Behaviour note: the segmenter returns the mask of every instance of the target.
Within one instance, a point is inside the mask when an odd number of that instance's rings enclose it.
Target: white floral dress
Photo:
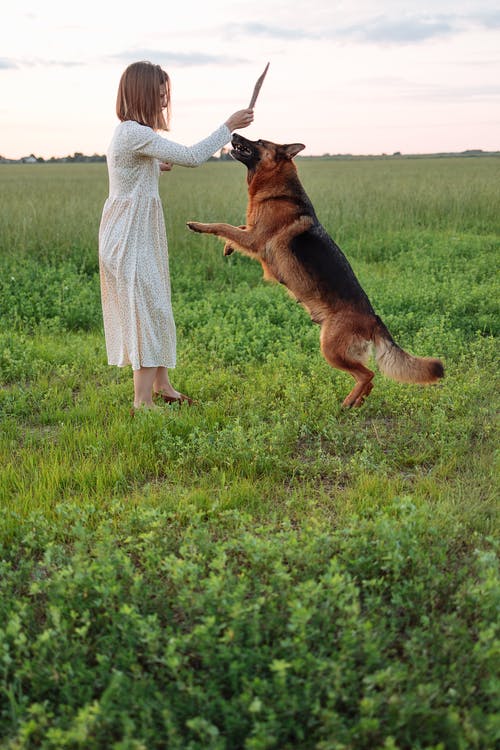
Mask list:
[[[231,133],[225,124],[195,146],[187,147],[168,140],[149,128],[134,121],[128,121],[118,124],[107,153],[107,161],[109,176],[109,196],[104,206],[99,233],[99,254],[102,308],[108,361],[110,365],[125,366],[131,364],[133,369],[161,366],[172,368],[176,362],[176,333],[171,304],[170,280],[166,231],[158,187],[160,161],[191,167],[199,166],[230,140]]]

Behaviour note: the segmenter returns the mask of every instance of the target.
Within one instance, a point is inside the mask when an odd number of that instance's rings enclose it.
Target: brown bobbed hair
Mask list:
[[[155,130],[168,130],[170,119],[170,79],[168,75],[160,66],[147,61],[134,62],[126,68],[121,77],[117,94],[116,111],[118,117],[121,121],[134,120]],[[160,87],[165,85],[167,104],[165,117],[161,104]]]

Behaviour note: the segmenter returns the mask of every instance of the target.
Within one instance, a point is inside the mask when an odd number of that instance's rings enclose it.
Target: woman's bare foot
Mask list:
[[[182,394],[171,386],[169,383],[168,386],[163,385],[158,387],[155,382],[153,388],[154,396],[156,397],[161,396],[165,396],[174,399],[181,398]]]
[[[185,401],[188,405],[192,405],[194,403],[193,399],[188,396],[177,391],[173,390],[173,393],[166,393],[162,391],[155,392],[155,397],[161,399],[166,403],[177,403],[181,404]]]
[[[164,367],[158,367],[156,373],[153,384],[153,394],[155,398],[161,398],[166,403],[177,403],[181,404],[185,401],[189,405],[193,404],[193,399],[183,394],[174,388],[170,382],[168,375],[168,369]]]

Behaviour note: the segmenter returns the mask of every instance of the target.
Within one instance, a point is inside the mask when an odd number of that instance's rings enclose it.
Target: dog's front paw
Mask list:
[[[192,231],[202,233],[204,230],[205,225],[198,222],[190,221],[188,222],[187,223],[187,227]]]

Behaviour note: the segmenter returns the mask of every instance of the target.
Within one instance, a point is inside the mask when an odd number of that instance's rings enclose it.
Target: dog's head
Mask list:
[[[305,148],[304,144],[299,143],[280,145],[269,141],[263,140],[251,141],[235,133],[233,135],[231,143],[233,148],[231,152],[232,157],[246,165],[250,173],[254,173],[257,170],[274,170],[278,164],[283,163],[290,162],[301,150]]]

